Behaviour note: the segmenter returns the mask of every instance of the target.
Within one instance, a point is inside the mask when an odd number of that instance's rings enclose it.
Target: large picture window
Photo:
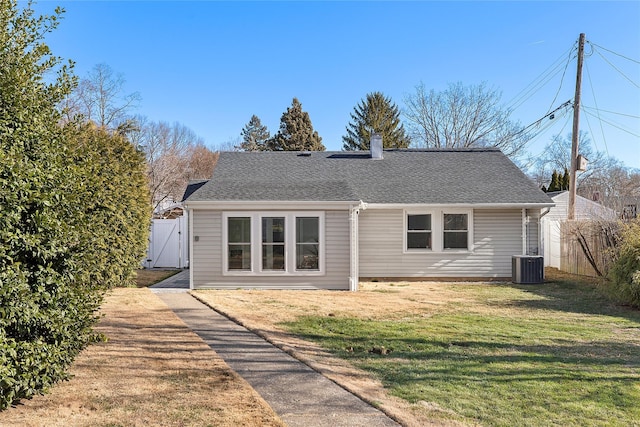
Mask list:
[[[293,212],[238,212],[223,212],[223,273],[230,275],[324,275],[325,264],[324,247],[324,212],[309,211]]]
[[[444,249],[468,249],[468,215],[460,213],[444,213],[444,223],[443,246]]]
[[[227,246],[228,266],[228,270],[251,270],[251,217],[229,217],[227,222],[228,230],[228,242]]]
[[[407,214],[407,225],[406,246],[407,250],[418,249],[432,249],[431,228],[431,214]]]

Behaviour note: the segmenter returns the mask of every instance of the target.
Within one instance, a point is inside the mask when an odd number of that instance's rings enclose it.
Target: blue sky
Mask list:
[[[402,108],[403,98],[422,81],[428,89],[444,90],[449,83],[478,84],[484,81],[502,91],[502,101],[509,105],[554,63],[566,66],[569,50],[583,31],[589,41],[602,49],[587,57],[583,83],[583,105],[591,108],[592,116],[582,115],[581,128],[590,132],[596,149],[624,161],[627,166],[640,168],[640,65],[609,52],[615,52],[640,62],[640,2],[499,2],[346,2],[94,1],[46,1],[36,4],[37,12],[50,12],[58,4],[67,10],[59,28],[46,39],[55,54],[76,61],[76,74],[82,78],[97,63],[105,63],[125,77],[127,92],[139,92],[143,100],[136,112],[157,121],[180,122],[197,132],[211,148],[236,140],[253,113],[274,133],[278,130],[280,116],[297,96],[329,150],[339,150],[353,107],[371,91],[381,91]],[[550,108],[572,98],[575,86],[575,59],[567,67],[563,81],[561,71],[544,86],[532,92],[514,111],[511,118],[526,126],[545,115]],[[538,155],[554,134],[567,134],[571,128],[569,113],[528,144],[531,154]],[[595,107],[609,124],[598,121]]]

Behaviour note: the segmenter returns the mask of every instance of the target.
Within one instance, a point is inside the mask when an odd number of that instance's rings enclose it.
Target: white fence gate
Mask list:
[[[146,268],[187,268],[189,263],[188,256],[188,224],[186,215],[173,219],[153,219],[152,222],[149,243],[145,265]]]
[[[544,258],[544,265],[560,269],[561,261],[561,238],[560,225],[561,221],[555,220],[543,219],[543,236]]]

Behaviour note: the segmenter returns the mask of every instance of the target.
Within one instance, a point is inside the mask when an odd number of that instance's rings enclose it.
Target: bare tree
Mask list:
[[[154,210],[166,203],[174,203],[180,201],[189,180],[210,178],[218,156],[206,147],[203,140],[187,127],[179,123],[169,124],[165,122],[150,122],[144,117],[136,117],[137,128],[128,134],[131,142],[145,153],[148,167],[148,177]]]
[[[81,78],[76,88],[70,96],[62,103],[61,107],[67,120],[72,120],[81,115],[83,121],[94,121],[98,126],[114,130],[129,118],[129,114],[137,105],[141,98],[138,92],[124,94],[125,79],[121,73],[115,73],[109,65],[102,63],[94,66],[85,78]]]
[[[510,120],[510,111],[500,106],[501,94],[497,90],[487,87],[486,82],[479,85],[465,86],[461,83],[450,84],[446,90],[439,92],[426,89],[424,83],[420,83],[413,94],[406,95],[404,99],[405,107],[403,111],[413,145],[428,148],[458,148],[490,146],[500,148],[509,158],[521,154],[527,141],[526,136],[521,125]]]
[[[596,201],[620,213],[629,200],[640,200],[640,171],[625,167],[620,160],[607,156],[604,152],[595,150],[592,146],[590,138],[586,132],[580,132],[579,137],[580,154],[588,159],[587,170],[578,173],[577,178],[578,185],[577,193],[585,198]],[[548,186],[553,169],[560,171],[570,167],[571,145],[571,133],[565,136],[555,135],[537,159],[533,175],[538,184]]]
[[[187,181],[202,179],[210,179],[219,156],[219,153],[211,151],[211,150],[201,143],[199,143],[190,146],[187,151],[187,160],[186,177]]]

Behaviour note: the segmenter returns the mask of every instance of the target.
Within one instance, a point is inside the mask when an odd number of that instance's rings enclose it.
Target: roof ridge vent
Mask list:
[[[297,154],[298,157],[309,157],[311,156],[311,152],[309,151],[302,151]]]

